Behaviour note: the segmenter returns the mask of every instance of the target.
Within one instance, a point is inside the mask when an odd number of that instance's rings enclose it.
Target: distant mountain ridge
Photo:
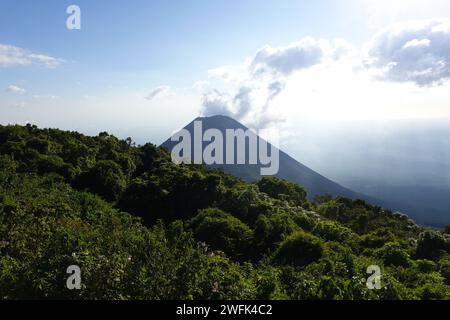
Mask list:
[[[360,199],[376,205],[396,211],[396,210],[404,212],[420,224],[438,227],[443,227],[447,222],[442,220],[443,214],[430,215],[428,208],[418,205],[416,201],[407,201],[403,199],[409,197],[407,193],[400,202],[399,197],[390,197],[388,191],[375,193],[362,188],[357,187],[358,192],[343,186],[331,180],[309,168],[293,158],[281,150],[279,150],[279,171],[275,176],[297,184],[306,188],[310,200],[319,195],[329,194],[333,196],[344,196],[355,200]],[[247,130],[248,128],[234,119],[227,116],[217,115],[208,117],[198,117],[184,127],[193,137],[194,125],[194,121],[202,121],[203,132],[209,129],[219,129],[225,137],[225,129],[240,129]],[[254,182],[261,178],[260,171],[261,165],[214,164],[209,166],[215,168],[222,168],[225,172],[233,175],[247,182]],[[173,141],[169,138],[161,145],[170,151],[179,142]],[[208,144],[204,143],[203,148]]]
[[[355,192],[336,183],[307,167],[284,152],[279,149],[279,170],[276,176],[283,179],[299,184],[307,189],[309,197],[312,198],[317,195],[330,194],[334,196],[343,196],[355,199],[363,199],[374,203],[374,199],[365,195]],[[225,135],[225,129],[240,129],[247,130],[247,127],[232,118],[225,116],[218,115],[209,117],[199,117],[184,127],[193,135],[195,121],[202,121],[203,131],[210,129],[218,129]],[[261,164],[253,165],[247,164],[243,165],[229,164],[216,164],[209,167],[222,168],[226,172],[238,177],[248,182],[256,181],[261,178],[260,171]],[[170,151],[179,142],[173,141],[169,138],[161,145]]]

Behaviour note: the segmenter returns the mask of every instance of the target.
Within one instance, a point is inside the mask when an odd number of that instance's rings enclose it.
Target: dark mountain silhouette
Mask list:
[[[446,186],[439,187],[429,186],[410,185],[402,186],[382,185],[364,181],[356,181],[352,182],[348,182],[348,186],[353,189],[378,199],[382,199],[386,202],[396,205],[397,210],[405,211],[419,223],[437,227],[442,227],[450,223],[449,211],[450,205],[450,189]]]
[[[431,215],[429,211],[416,203],[407,200],[410,196],[406,193],[402,198],[398,197],[389,196],[389,192],[380,193],[368,192],[363,188],[358,188],[358,192],[345,187],[325,177],[304,165],[281,150],[279,152],[279,170],[276,176],[305,187],[308,193],[308,198],[311,199],[318,195],[344,196],[355,200],[360,199],[376,205],[396,211],[400,211],[408,215],[420,224],[441,227],[445,225],[441,214]],[[203,132],[209,129],[219,129],[225,137],[225,129],[249,129],[235,120],[226,116],[217,115],[209,117],[199,117],[194,120],[185,127],[193,138],[194,126],[194,122],[198,120],[202,121]],[[242,179],[247,182],[251,182],[256,181],[261,178],[260,172],[261,164],[254,165],[246,164],[242,165],[232,164],[226,164],[218,165],[216,164],[209,167],[221,168],[226,172]],[[179,142],[173,141],[170,138],[161,145],[170,151]],[[210,143],[208,142],[203,142],[203,148]],[[193,154],[193,146],[190,153]],[[248,155],[248,148],[245,153]]]
[[[355,192],[340,185],[330,180],[307,167],[280,150],[279,155],[279,170],[276,176],[298,184],[306,188],[308,192],[309,197],[312,198],[317,195],[329,194],[335,196],[343,196],[355,199],[362,199],[374,202],[372,198]],[[185,127],[190,133],[193,138],[194,126],[194,122],[200,120],[202,121],[203,132],[209,129],[219,129],[225,137],[225,129],[242,129],[244,130],[249,129],[229,116],[198,117]],[[252,182],[261,178],[260,172],[261,164],[254,165],[246,164],[242,165],[232,164],[224,164],[222,165],[212,165],[210,167],[223,168],[225,172],[232,174],[248,182]],[[170,138],[161,145],[170,151],[178,142],[172,141]],[[204,146],[208,144],[204,142]]]

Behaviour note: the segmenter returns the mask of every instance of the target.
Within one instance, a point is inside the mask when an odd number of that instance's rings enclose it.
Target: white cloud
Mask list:
[[[213,78],[222,80],[226,83],[232,83],[242,81],[247,77],[248,69],[247,64],[236,66],[224,66],[215,68],[208,70],[208,74],[209,78]]]
[[[147,95],[146,99],[148,100],[152,100],[157,98],[161,98],[172,94],[171,88],[168,86],[159,86],[151,90],[151,92]]]
[[[429,39],[423,39],[421,40],[415,39],[412,40],[407,42],[402,48],[403,49],[407,49],[413,47],[429,47],[431,42]]]
[[[342,39],[329,40],[306,38],[286,46],[278,47],[266,46],[258,50],[254,56],[246,59],[240,66],[215,68],[209,71],[210,76],[219,79],[221,83],[211,81],[212,90],[203,96],[202,115],[207,116],[218,114],[228,115],[255,129],[271,127],[286,128],[292,119],[316,119],[345,120],[450,117],[448,106],[450,81],[444,81],[450,78],[450,19],[435,19],[417,22],[400,23],[380,31],[367,43],[359,48],[353,46]]]
[[[269,46],[264,47],[257,52],[252,62],[252,71],[256,74],[268,72],[281,73],[279,74],[288,75],[297,70],[307,68],[320,62],[324,53],[321,43],[314,39],[310,38],[306,38],[302,40],[285,47],[274,48]]]
[[[53,68],[57,66],[63,62],[63,60],[45,55],[39,54],[30,54],[28,57],[35,63],[43,65],[47,66],[45,67]]]
[[[7,92],[11,93],[15,93],[20,94],[25,93],[25,89],[22,88],[18,86],[14,85],[9,85],[6,89]]]
[[[430,19],[432,20],[405,22],[396,24],[385,29],[376,34],[366,47],[364,64],[370,70],[375,71],[376,75],[382,79],[400,82],[413,82],[420,86],[424,86],[440,84],[444,81],[450,78],[450,19]]]
[[[219,115],[234,116],[233,112],[230,109],[229,103],[230,97],[216,89],[214,89],[209,92],[204,94],[202,103],[203,109],[203,115],[206,116]]]
[[[200,80],[198,81],[197,81],[193,84],[193,88],[198,90],[202,90],[201,91],[205,89],[209,86],[209,82],[208,81]]]
[[[0,44],[0,67],[10,67],[31,65],[33,64],[42,65],[51,68],[55,67],[64,62],[64,60],[42,54],[33,53],[21,48],[10,45]]]
[[[210,77],[218,78],[233,86],[229,93],[225,94],[216,89],[204,94],[202,111],[204,116],[219,114],[228,115],[255,128],[263,128],[272,123],[280,122],[284,119],[277,111],[270,108],[270,103],[284,90],[286,83],[294,73],[310,68],[326,61],[335,61],[345,56],[353,50],[351,45],[341,39],[330,41],[308,37],[284,47],[276,47],[266,46],[258,50],[254,56],[246,60],[242,65],[234,67],[220,67],[208,71]]]
[[[352,49],[351,45],[341,39],[337,39],[332,42],[325,40],[308,37],[284,47],[280,47],[274,48],[270,46],[265,46],[257,52],[251,64],[252,71],[255,75],[268,72],[277,73],[283,75],[289,75],[296,71],[307,68],[320,63],[324,59],[338,59]]]

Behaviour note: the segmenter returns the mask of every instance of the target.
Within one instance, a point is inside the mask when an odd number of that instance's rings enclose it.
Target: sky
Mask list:
[[[161,143],[173,132],[200,115],[222,114],[231,116],[254,129],[272,127],[279,131],[287,149],[318,167],[321,153],[298,143],[305,136],[310,136],[320,128],[323,136],[328,136],[327,148],[336,147],[336,141],[330,138],[330,128],[348,126],[349,122],[377,124],[394,120],[431,119],[442,121],[450,119],[450,2],[446,0],[279,0],[275,1],[245,0],[210,1],[204,0],[132,1],[80,0],[0,0],[0,123],[34,123],[41,127],[56,127],[94,134],[105,130],[123,137],[131,136],[140,143],[148,142]],[[66,27],[69,5],[77,5],[81,11],[81,30],[71,30]],[[312,124],[315,130],[305,132]],[[310,151],[310,156],[300,154]]]

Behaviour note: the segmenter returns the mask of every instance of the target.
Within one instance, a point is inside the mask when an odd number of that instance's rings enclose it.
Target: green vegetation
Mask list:
[[[175,165],[166,150],[151,145],[137,146],[130,139],[120,140],[106,133],[91,138],[74,132],[38,128],[29,125],[0,127],[0,297],[4,299],[47,299],[52,298],[75,299],[450,299],[450,236],[448,227],[443,231],[429,230],[417,225],[406,216],[361,201],[323,196],[310,203],[303,187],[275,178],[265,178],[254,184],[249,184],[222,172],[197,165]],[[82,273],[81,290],[66,289],[67,269],[71,264],[80,266]],[[367,269],[371,265],[381,266],[381,290],[370,290],[366,287]]]

